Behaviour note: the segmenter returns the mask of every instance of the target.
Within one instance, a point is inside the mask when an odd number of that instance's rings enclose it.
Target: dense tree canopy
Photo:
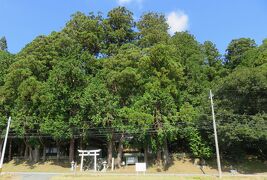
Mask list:
[[[107,151],[108,162],[110,165],[112,156],[117,157],[118,165],[122,159],[122,152],[125,147],[139,148],[144,154],[147,161],[147,153],[151,151],[158,165],[163,164],[166,168],[169,164],[169,152],[177,152],[182,149],[191,153],[194,157],[205,158],[213,157],[214,153],[213,133],[208,93],[210,88],[214,91],[215,107],[218,123],[219,142],[225,158],[240,158],[243,153],[254,154],[261,158],[266,159],[267,149],[267,114],[267,39],[259,47],[253,39],[243,38],[232,40],[226,50],[226,54],[222,56],[213,42],[205,41],[202,45],[190,32],[177,32],[172,36],[168,34],[168,26],[164,15],[152,12],[144,14],[138,21],[134,20],[133,13],[123,7],[118,7],[110,11],[105,18],[101,13],[96,15],[92,12],[88,15],[80,12],[75,13],[62,30],[46,36],[40,35],[27,45],[18,53],[13,55],[8,52],[5,38],[0,39],[0,134],[5,126],[6,119],[10,114],[13,118],[11,135],[18,138],[21,145],[17,145],[24,154],[25,158],[32,160],[32,151],[38,152],[47,146],[56,145],[60,152],[60,147],[68,145],[68,150],[61,150],[69,153],[69,160],[73,161],[77,148],[87,147],[90,141],[100,141]]]

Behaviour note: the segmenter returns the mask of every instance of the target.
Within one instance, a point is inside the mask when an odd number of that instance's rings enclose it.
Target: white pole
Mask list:
[[[113,172],[114,168],[114,158],[112,158],[112,165],[111,169]]]
[[[82,173],[83,169],[83,163],[84,157],[84,153],[82,153],[81,160],[81,165],[80,170]]]
[[[217,161],[218,170],[219,174],[219,178],[221,178],[222,177],[221,166],[220,160],[219,149],[217,136],[216,123],[215,118],[213,99],[213,95],[211,90],[210,91],[211,108],[212,110],[213,126],[214,130],[215,142],[216,149]]]
[[[77,162],[75,162],[75,168],[74,172],[75,170],[74,174],[76,177],[77,166]]]
[[[9,131],[11,121],[11,117],[9,117],[8,122],[6,133],[4,143],[2,152],[1,156],[0,165],[0,172],[1,172],[3,164],[4,156],[6,147],[7,139]]]
[[[97,157],[96,159],[97,154],[98,153],[94,152],[94,170],[97,171],[97,167],[96,165]]]

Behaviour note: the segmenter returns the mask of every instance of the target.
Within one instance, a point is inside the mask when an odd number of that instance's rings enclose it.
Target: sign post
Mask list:
[[[146,163],[135,163],[136,170],[137,174],[138,172],[142,172],[145,173],[146,169]]]
[[[214,131],[215,145],[216,149],[217,163],[219,175],[219,178],[223,177],[222,176],[221,165],[220,160],[220,156],[218,142],[217,132],[216,125],[215,115],[214,110],[213,95],[211,89],[210,91],[210,95],[211,105],[212,113],[213,125]]]
[[[11,117],[9,117],[8,122],[6,133],[3,147],[1,155],[0,166],[0,174],[2,172],[2,168],[4,159],[5,152],[7,140],[9,131],[11,121]]]

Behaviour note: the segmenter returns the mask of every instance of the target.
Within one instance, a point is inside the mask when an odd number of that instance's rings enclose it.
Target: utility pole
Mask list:
[[[219,175],[219,178],[223,177],[222,176],[221,166],[220,159],[219,149],[218,142],[217,131],[216,126],[215,115],[214,111],[213,96],[212,92],[210,89],[210,93],[211,107],[212,111],[213,125],[214,130],[215,144],[216,149],[217,163]]]
[[[3,147],[1,155],[0,166],[0,174],[2,171],[2,169],[4,157],[6,146],[8,135],[11,121],[11,117],[9,117],[8,122],[6,133]]]

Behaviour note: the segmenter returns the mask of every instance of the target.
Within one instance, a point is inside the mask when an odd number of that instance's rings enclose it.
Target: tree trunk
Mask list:
[[[24,160],[28,160],[29,156],[29,146],[26,138],[24,138],[25,149],[24,154]]]
[[[169,165],[170,161],[168,147],[168,143],[166,138],[164,139],[163,150],[163,164],[166,169],[168,165]]]
[[[46,159],[46,146],[43,146],[43,150],[42,159],[44,162]]]
[[[60,159],[60,145],[59,141],[56,142],[57,148],[57,156],[56,159],[58,163]]]
[[[31,146],[29,146],[29,161],[33,161],[33,152],[31,151],[33,151]]]
[[[161,149],[158,149],[157,154],[157,167],[160,168],[162,167],[162,160],[161,157],[162,159],[161,154]]]
[[[46,146],[45,141],[40,135],[39,137],[39,141],[41,145],[42,148],[43,146],[42,153],[42,159],[41,157],[42,161],[45,161],[46,159]],[[39,157],[40,155],[40,148],[39,150]],[[40,160],[40,157],[39,158]]]
[[[154,116],[156,124],[156,129],[158,130],[162,129],[162,125],[160,111],[160,104],[157,104],[156,108],[154,112]],[[162,150],[161,143],[158,142],[157,158],[157,162],[156,160],[157,164],[159,170],[162,166],[162,154],[161,156]]]
[[[28,157],[29,149],[28,145],[25,145],[24,158],[24,160],[28,160],[28,159],[29,155]]]
[[[116,163],[117,161],[117,165],[120,169],[121,165],[122,158],[123,148],[124,138],[125,140],[124,135],[125,134],[122,134],[120,139],[119,144],[117,158]]]
[[[40,150],[39,146],[36,146],[33,151],[33,159],[36,164],[39,160],[40,158],[40,153],[39,148]]]
[[[82,150],[83,150],[84,142],[84,137],[85,131],[83,128],[82,133],[82,137],[81,135],[79,145],[81,147],[78,147]]]
[[[11,137],[9,144],[9,150],[8,157],[8,161],[11,161],[12,157],[12,139]]]
[[[83,147],[83,136],[81,136],[80,141],[80,148],[82,151]]]
[[[110,168],[112,164],[112,160],[113,148],[113,137],[111,137],[108,141],[108,165]]]
[[[144,161],[148,166],[148,146],[149,145],[145,144],[144,149]]]
[[[75,139],[73,137],[70,139],[69,154],[69,162],[75,161],[74,160],[74,151]]]
[[[21,149],[19,151],[19,155],[21,158],[24,154],[25,148],[25,144],[23,143],[22,142],[20,147]]]

